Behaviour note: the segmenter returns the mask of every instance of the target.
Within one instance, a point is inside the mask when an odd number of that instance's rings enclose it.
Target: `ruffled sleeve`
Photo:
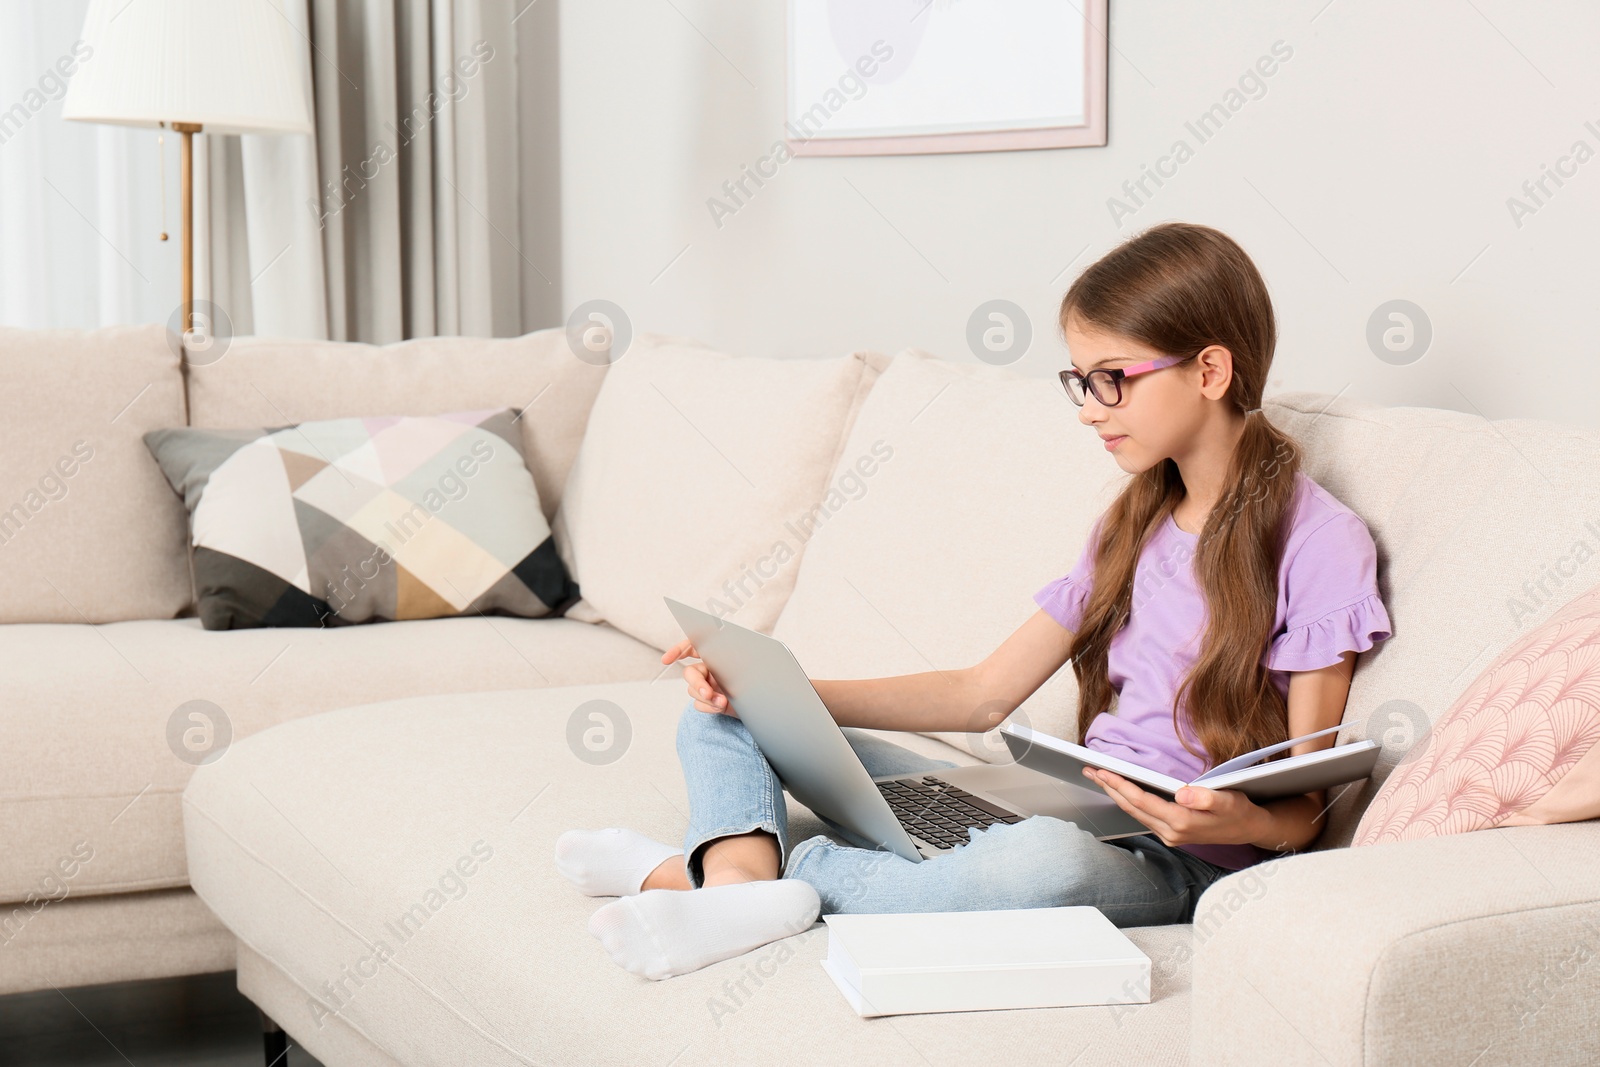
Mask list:
[[[1364,652],[1372,648],[1376,642],[1392,636],[1389,618],[1378,594],[1373,592],[1352,604],[1345,606],[1314,622],[1287,630],[1272,641],[1268,649],[1267,667],[1283,671],[1302,671],[1319,669],[1338,663],[1344,651]]]
[[[1092,591],[1093,557],[1099,526],[1097,521],[1074,567],[1064,576],[1052,580],[1034,594],[1033,601],[1068,631],[1076,633],[1080,627],[1083,609]]]
[[[1265,656],[1267,668],[1282,671],[1308,671],[1335,665],[1345,651],[1365,652],[1392,635],[1391,623],[1376,583],[1376,547],[1364,522],[1353,513],[1344,511],[1318,528],[1298,547],[1284,577],[1287,595],[1286,620],[1270,642]]]
[[[1076,633],[1081,624],[1082,612],[1090,593],[1089,587],[1068,575],[1053,580],[1034,594],[1034,602],[1068,631]]]

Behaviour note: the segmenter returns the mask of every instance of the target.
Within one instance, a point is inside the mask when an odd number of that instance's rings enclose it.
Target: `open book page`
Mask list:
[[[1198,776],[1192,784],[1198,784],[1206,780],[1253,764],[1280,751],[1284,751],[1303,742],[1335,732],[1344,727],[1341,725],[1314,732],[1297,738],[1255,750],[1219,764]]]

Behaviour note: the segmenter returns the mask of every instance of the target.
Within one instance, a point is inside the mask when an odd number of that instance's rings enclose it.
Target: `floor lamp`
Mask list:
[[[170,129],[181,135],[180,200],[182,255],[182,333],[187,337],[193,325],[193,138],[196,133],[310,134],[313,129],[307,98],[303,41],[276,0],[90,0],[81,39],[93,50],[73,78],[63,102],[63,117],[69,120]]]

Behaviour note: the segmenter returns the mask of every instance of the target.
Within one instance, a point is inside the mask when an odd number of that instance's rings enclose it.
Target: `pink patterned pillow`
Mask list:
[[[1363,815],[1351,844],[1358,846],[1505,826],[1578,821],[1600,817],[1600,669],[1600,585],[1571,601],[1532,633],[1510,647],[1480,675],[1420,743],[1426,746],[1421,755],[1395,768]]]

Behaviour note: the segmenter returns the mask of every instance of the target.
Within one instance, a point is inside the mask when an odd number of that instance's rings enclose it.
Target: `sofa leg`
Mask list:
[[[263,1036],[264,1059],[265,1067],[286,1067],[288,1046],[287,1033],[263,1011],[260,1013]]]

